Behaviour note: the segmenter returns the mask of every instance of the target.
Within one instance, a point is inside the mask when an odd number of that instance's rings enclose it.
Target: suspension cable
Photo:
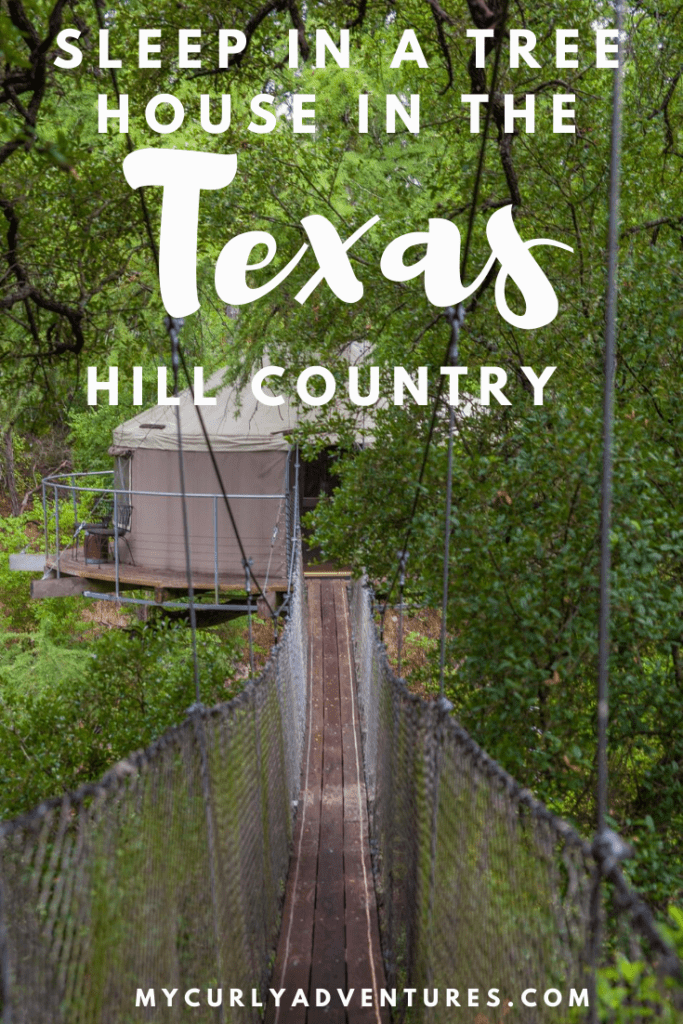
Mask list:
[[[187,711],[194,717],[194,726],[200,753],[200,768],[207,832],[213,932],[218,980],[220,985],[223,975],[218,908],[218,878],[216,848],[216,831],[211,794],[207,737],[201,700],[197,646],[197,627],[191,564],[191,556],[184,465],[180,405],[179,401],[174,405],[177,426],[179,469],[188,594],[195,691],[195,703]],[[172,353],[173,395],[178,400],[178,388],[180,353],[178,333],[184,322],[182,318],[174,318],[169,315],[164,321],[171,341]],[[221,1024],[225,1024],[225,1007],[221,1004],[220,1015]]]
[[[222,477],[200,407],[195,404],[195,408],[203,435],[231,525],[235,535],[241,556],[243,567],[248,559],[237,525]],[[194,388],[182,349],[179,345],[179,357],[191,396],[194,402]],[[256,577],[250,571],[250,578],[272,617],[276,615]]]
[[[399,585],[399,621],[397,651],[397,675],[401,679],[401,668],[403,628],[404,594],[406,564],[408,556],[407,551],[399,552],[399,564],[400,568]]]
[[[197,628],[191,565],[191,559],[184,466],[184,459],[179,401],[175,403],[175,411],[177,427],[179,470],[186,570],[188,591],[188,600],[190,620],[195,692],[195,699],[197,704],[201,704],[196,632]],[[183,319],[167,316],[165,323],[171,341],[172,351],[173,395],[178,399],[178,387],[179,351],[178,332],[183,323]]]
[[[460,275],[462,281],[465,277],[473,233],[475,215],[483,172],[486,147],[492,116],[492,110],[500,69],[501,53],[509,1],[505,0],[502,10],[498,36],[496,43],[491,88],[489,95],[490,101],[486,105],[485,121],[480,145],[465,242],[461,262]],[[446,378],[442,374],[437,387],[437,391],[433,404],[427,438],[424,449],[417,483],[401,553],[406,554],[412,534],[413,525],[418,506],[431,443]],[[380,614],[383,619],[400,572],[400,559],[386,595]],[[443,364],[447,366],[452,341],[450,336]],[[446,312],[445,316],[449,320],[450,313]]]
[[[450,536],[451,528],[453,461],[453,456],[455,425],[455,407],[450,403],[449,410],[449,418],[446,497],[445,506],[445,517],[442,598],[440,644],[439,687],[441,704],[446,700],[444,679],[447,630],[447,615],[449,584]],[[446,313],[451,325],[451,338],[448,357],[448,365],[455,366],[459,357],[459,332],[464,319],[464,309],[461,302],[455,310],[450,306]]]
[[[253,679],[255,672],[252,623],[251,581],[251,573],[252,559],[245,559],[243,563],[245,574],[245,587],[247,594],[248,639],[249,651],[250,671]]]
[[[610,156],[608,248],[604,348],[603,416],[601,498],[600,519],[600,555],[597,706],[597,795],[596,833],[593,843],[593,851],[597,864],[590,898],[591,940],[589,950],[591,1002],[591,1024],[597,1024],[596,973],[602,942],[602,884],[608,865],[631,854],[629,847],[606,824],[608,809],[609,650],[610,646],[611,566],[610,533],[612,513],[614,426],[614,397],[616,350],[621,134],[622,123],[623,29],[623,15],[622,0],[615,0],[615,23],[618,35],[617,66],[613,74]]]
[[[614,423],[614,396],[616,353],[619,220],[623,61],[622,56],[623,13],[622,0],[615,0],[615,15],[619,46],[616,67],[613,74],[609,201],[608,264],[605,327],[603,415],[603,447],[600,531],[600,590],[598,704],[597,713],[598,735],[597,758],[598,779],[597,796],[597,829],[599,834],[605,831],[608,799],[608,779],[607,748],[609,709],[609,648],[610,644],[611,566],[610,535],[612,510]]]
[[[242,558],[243,563],[247,556],[244,549],[215,457],[201,411],[198,406],[195,406],[203,433],[232,527],[235,534]],[[154,234],[143,187],[136,190],[139,197],[143,219],[150,247],[158,274],[160,265],[158,248]],[[176,328],[176,340],[178,354],[193,400],[195,394],[183,353],[178,341]],[[252,572],[251,578],[271,617],[275,619],[276,613],[271,606],[257,580]],[[120,101],[118,81],[115,69],[111,68],[110,73],[115,94]],[[96,0],[94,4],[100,29],[104,28],[104,22],[101,10]],[[129,132],[125,135],[127,147],[131,153],[136,149]],[[168,319],[179,325],[183,322],[169,317]]]

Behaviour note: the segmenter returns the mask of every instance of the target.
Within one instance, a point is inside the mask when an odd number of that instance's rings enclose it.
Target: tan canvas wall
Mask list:
[[[185,561],[181,501],[177,499],[136,494],[135,491],[179,491],[178,454],[172,451],[137,449],[131,459],[131,503],[133,507],[130,541],[132,556],[136,564],[146,567],[185,571]],[[262,583],[270,562],[269,578],[285,578],[286,572],[285,501],[280,498],[239,497],[231,499],[231,505],[247,555],[254,560],[253,570]],[[216,457],[228,494],[284,495],[287,452],[230,453],[222,451]],[[188,498],[192,567],[195,572],[214,573],[214,501],[210,498]],[[223,502],[220,497],[216,502],[219,574],[242,575],[241,555]],[[207,494],[219,493],[216,478],[208,452],[185,452],[186,493]],[[279,531],[271,554],[271,538],[279,515]],[[127,546],[120,544],[121,560],[129,561]]]

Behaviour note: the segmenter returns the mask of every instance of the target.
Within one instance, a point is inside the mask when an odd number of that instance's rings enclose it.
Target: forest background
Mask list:
[[[185,629],[157,623],[103,631],[84,621],[78,598],[30,603],[26,578],[8,571],[8,553],[38,544],[40,477],[51,469],[109,469],[111,428],[132,413],[131,367],[143,364],[150,382],[170,354],[145,212],[158,239],[161,189],[130,190],[120,169],[126,153],[146,145],[238,154],[238,175],[226,190],[201,193],[198,255],[200,310],[186,321],[181,337],[189,364],[228,367],[244,383],[265,360],[288,368],[282,387],[293,389],[297,372],[317,361],[333,370],[344,393],[349,343],[368,344],[385,380],[394,366],[429,366],[433,390],[450,335],[443,311],[428,304],[420,279],[392,284],[378,270],[383,249],[397,234],[425,229],[430,216],[451,219],[466,235],[480,144],[460,95],[490,90],[493,40],[485,69],[476,68],[467,28],[490,27],[503,36],[501,68],[474,222],[468,281],[489,258],[484,225],[492,212],[511,202],[520,236],[554,238],[575,250],[534,250],[559,297],[558,318],[537,332],[511,328],[496,311],[492,273],[467,303],[458,362],[475,370],[493,364],[507,369],[510,404],[457,420],[450,576],[447,690],[461,724],[519,780],[589,835],[594,825],[599,496],[611,73],[595,68],[594,28],[612,24],[611,5],[590,0],[511,2],[504,29],[500,3],[473,0],[296,4],[289,0],[216,6],[200,1],[121,4],[1,0],[0,25],[2,112],[0,116],[0,309],[0,461],[3,497],[0,576],[0,815],[11,816],[65,787],[78,785],[179,719],[193,698]],[[639,887],[660,909],[683,894],[683,730],[682,327],[683,178],[681,172],[683,10],[674,1],[632,3],[627,9],[614,496],[609,814],[638,850],[628,869]],[[315,532],[325,554],[366,570],[379,587],[393,576],[411,510],[429,423],[428,411],[415,403],[376,411],[373,443],[358,450],[359,409],[343,402],[326,408],[324,423],[300,437],[308,455],[337,433],[339,488],[315,511]],[[382,219],[349,253],[365,294],[354,306],[341,303],[324,282],[302,306],[293,297],[316,267],[311,253],[271,295],[237,310],[220,303],[213,285],[214,264],[223,245],[239,231],[265,230],[277,237],[278,253],[268,270],[253,272],[252,285],[267,281],[306,241],[300,219],[322,212],[345,238],[376,213]],[[447,412],[443,397],[410,541],[406,595],[415,605],[440,605]],[[225,699],[236,686],[236,639],[206,632],[200,645],[207,700]],[[122,383],[119,407],[86,407],[85,367],[118,365]],[[145,104],[158,93],[173,93],[186,107],[184,126],[170,135],[154,134],[144,121]],[[350,28],[351,68],[315,67],[314,29],[325,28],[333,39]],[[97,94],[106,92],[114,108],[117,91],[130,95],[130,134],[97,134]],[[386,132],[384,97],[420,95],[421,131]],[[502,93],[537,96],[536,131],[503,132]],[[533,30],[540,69],[509,68],[507,29]],[[274,95],[279,125],[268,136],[248,133],[249,102],[258,92]],[[199,93],[211,94],[216,121],[221,93],[232,97],[231,127],[213,136],[199,127]],[[70,71],[54,67],[56,33],[66,27],[80,28],[83,63]],[[184,27],[203,30],[201,70],[178,67],[177,32]],[[293,134],[290,115],[293,92],[316,94],[315,133]],[[161,27],[161,69],[137,68],[137,30]],[[554,41],[557,28],[578,28],[578,68],[556,70]],[[576,134],[552,133],[552,94],[575,94]],[[414,29],[427,63],[389,67],[404,29]],[[218,71],[217,29],[243,30],[249,45]],[[538,408],[520,366],[558,366]],[[121,69],[98,68],[97,32],[105,26]],[[438,655],[425,640],[428,656],[419,684],[434,688]],[[369,93],[369,132],[358,133],[358,94]],[[288,68],[287,36],[298,29],[301,65]],[[521,314],[524,302],[508,282],[508,303]]]

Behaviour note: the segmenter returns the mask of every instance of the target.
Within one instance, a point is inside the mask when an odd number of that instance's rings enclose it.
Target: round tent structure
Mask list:
[[[185,565],[176,408],[180,417],[193,575],[205,573],[244,580],[241,552],[226,509],[192,395],[188,389],[179,395],[179,405],[160,405],[142,412],[115,428],[110,453],[117,458],[117,487],[127,495],[131,510],[127,543],[118,545],[121,562],[157,570],[183,572]],[[219,387],[226,371],[221,369],[206,382],[206,394],[214,394],[215,404],[200,407],[210,442],[247,556],[253,560],[253,572],[261,579],[286,580],[290,487],[293,481],[288,435],[297,427],[297,410],[285,399],[281,405],[269,406],[256,400],[250,388],[239,389],[235,384]]]

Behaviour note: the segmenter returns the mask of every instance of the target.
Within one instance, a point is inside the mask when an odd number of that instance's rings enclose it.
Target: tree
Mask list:
[[[559,316],[546,328],[523,332],[501,318],[494,299],[495,268],[467,303],[458,363],[471,368],[466,389],[476,397],[479,366],[496,364],[507,371],[510,404],[458,420],[451,558],[449,690],[463,722],[494,756],[555,806],[592,826],[601,384],[610,74],[595,66],[595,29],[610,20],[610,6],[549,0],[531,13],[516,5],[503,25],[502,5],[473,0],[466,7],[415,0],[393,7],[370,3],[245,3],[230,26],[205,4],[194,0],[180,9],[166,2],[154,10],[161,30],[161,69],[137,68],[137,29],[149,25],[149,12],[136,5],[104,11],[8,2],[4,19],[4,97],[8,105],[2,200],[8,232],[2,301],[10,322],[0,345],[5,423],[23,431],[86,409],[78,377],[83,360],[103,363],[112,350],[124,365],[163,359],[165,341],[153,254],[160,214],[160,190],[130,191],[119,168],[130,147],[166,145],[238,153],[238,175],[228,189],[201,195],[198,274],[201,309],[182,330],[190,361],[226,360],[243,381],[264,358],[288,368],[282,386],[293,391],[297,373],[314,361],[331,368],[344,395],[350,341],[368,344],[389,395],[393,366],[428,367],[433,401],[450,333],[443,312],[426,301],[421,279],[391,283],[380,272],[382,250],[398,234],[425,229],[429,217],[452,220],[467,238],[481,136],[473,133],[463,94],[491,93],[491,128],[474,216],[466,280],[473,280],[489,256],[484,227],[491,214],[511,202],[521,238],[552,238],[574,248],[534,250],[559,299]],[[672,735],[682,710],[680,408],[674,386],[680,375],[681,190],[679,141],[682,14],[670,1],[629,7],[625,98],[615,499],[612,685],[612,814],[645,845],[655,833],[671,855],[680,828],[683,751]],[[341,487],[315,514],[316,535],[328,554],[367,570],[379,589],[391,579],[409,522],[430,421],[424,406],[379,406],[369,414],[343,399],[301,438],[308,452],[339,436]],[[323,212],[344,239],[377,214],[382,219],[349,250],[352,265],[365,290],[362,301],[344,306],[323,281],[303,305],[295,297],[317,266],[310,251],[278,290],[235,313],[217,300],[213,282],[215,261],[228,238],[244,230],[269,231],[279,244],[273,263],[249,275],[254,286],[267,282],[307,240],[301,219]],[[421,600],[439,604],[447,407],[442,394],[410,540],[409,588]],[[184,125],[167,139],[150,131],[142,115],[152,96],[171,92],[186,105]],[[94,105],[100,92],[130,96],[130,136],[94,132]],[[315,67],[314,30],[350,28],[351,67]],[[420,96],[421,132],[386,132],[385,95]],[[81,27],[82,66],[56,73],[53,42],[62,23]],[[505,132],[504,94],[536,97],[536,131]],[[215,120],[222,92],[232,95],[232,125],[218,136],[200,129],[198,93],[211,93]],[[272,135],[248,132],[250,97],[268,92],[282,113]],[[316,132],[294,135],[287,115],[294,93],[316,94]],[[177,30],[194,25],[203,29],[201,70],[178,67]],[[512,28],[535,32],[538,67],[509,67]],[[224,70],[218,69],[218,27],[242,28],[249,44]],[[576,133],[553,133],[552,106],[556,92],[575,96]],[[555,68],[557,28],[578,28],[577,68]],[[124,63],[114,74],[96,67],[96,30],[110,28],[111,49]],[[405,29],[413,30],[426,59],[389,67]],[[557,366],[539,408],[521,367]],[[485,68],[477,68],[470,28],[492,28]],[[295,71],[287,66],[287,32],[296,28],[303,62]],[[358,132],[358,95],[370,94],[368,132]],[[492,90],[494,43],[502,37],[500,76]],[[509,282],[506,301],[520,315],[524,304]],[[353,450],[359,422],[372,444]],[[667,886],[681,885],[677,860]]]

